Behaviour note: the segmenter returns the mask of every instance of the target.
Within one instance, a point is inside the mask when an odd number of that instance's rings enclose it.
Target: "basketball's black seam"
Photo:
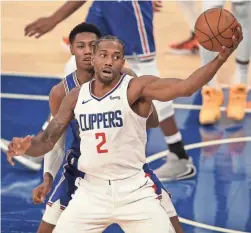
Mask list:
[[[220,14],[218,18],[217,28],[218,34],[219,36],[221,34],[219,30],[219,26],[222,13],[222,9],[221,8]]]
[[[218,31],[220,36],[225,39],[232,39],[232,37],[228,38],[230,37],[226,37],[222,36],[222,33],[226,32],[224,31],[230,28],[234,23],[236,21],[235,17],[233,21],[228,27],[228,28],[221,32],[219,32],[219,29],[217,25],[217,29]]]
[[[207,42],[211,41],[211,46],[213,49],[213,42],[211,38],[205,33],[201,31],[197,28],[195,26],[195,29],[199,31],[201,33],[205,35],[210,39],[205,42]],[[202,43],[204,42],[199,42]]]
[[[219,40],[217,39],[217,35],[216,37],[212,30],[209,24],[205,13],[204,12],[204,16],[210,30],[213,35],[220,45],[221,46],[223,46]],[[212,49],[213,51],[213,48]]]
[[[224,33],[224,31],[220,32],[219,29],[220,20],[222,12],[222,10],[221,10],[219,19],[217,27],[218,33],[222,38],[227,39],[232,39],[232,37],[228,38],[230,37],[226,37],[222,36],[222,33]],[[231,14],[231,12],[228,13],[233,17],[233,21],[225,30],[229,29],[234,23],[236,21],[235,17]]]
[[[204,42],[208,42],[210,39],[213,39],[220,35],[219,33],[217,36],[210,38],[209,40],[203,41],[199,43],[204,43]],[[221,33],[224,33],[228,28],[224,29]],[[229,28],[236,21],[234,20],[234,22],[232,24],[230,24]],[[225,38],[225,39],[231,39],[232,37],[231,38]],[[224,38],[224,37],[223,37]]]

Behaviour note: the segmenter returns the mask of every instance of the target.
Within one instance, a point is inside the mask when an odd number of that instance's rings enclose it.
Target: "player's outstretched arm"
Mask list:
[[[168,101],[180,97],[189,96],[201,88],[211,80],[222,65],[226,62],[228,58],[237,47],[242,40],[243,39],[241,27],[240,26],[232,39],[233,41],[233,48],[229,49],[223,46],[221,51],[216,58],[204,66],[198,69],[190,75],[187,79],[183,80],[175,79],[161,79],[156,77],[150,76],[143,76],[137,79],[138,85],[142,87],[140,97],[144,97],[161,101]]]
[[[47,127],[43,132],[38,135],[33,137],[27,136],[24,138],[14,138],[9,145],[7,154],[9,162],[11,163],[13,157],[19,155],[26,154],[33,157],[37,157],[42,155],[50,151],[64,132],[69,123],[72,119],[74,114],[73,110],[74,110],[78,97],[80,87],[73,89],[63,100],[58,112],[55,116],[49,123]]]
[[[51,151],[50,151],[44,155],[44,178],[46,174],[50,174],[52,176],[52,180],[54,179],[63,162],[65,151],[65,144],[66,132],[64,132]],[[60,82],[60,83],[53,87],[50,93],[49,98],[49,103],[51,115],[50,121],[56,115],[64,98],[66,94],[64,87],[63,82]]]
[[[86,2],[87,1],[68,1],[65,3],[49,17],[42,17],[27,25],[24,30],[25,32],[25,36],[27,36],[31,37],[35,35],[35,38],[38,38],[50,31],[58,24],[72,14]]]

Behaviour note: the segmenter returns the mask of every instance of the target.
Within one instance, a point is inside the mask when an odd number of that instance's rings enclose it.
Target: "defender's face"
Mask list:
[[[91,63],[91,59],[93,48],[97,39],[98,39],[96,35],[96,34],[88,32],[84,32],[77,34],[71,46],[71,51],[72,55],[76,55],[75,56],[76,63],[78,68],[89,70],[93,70],[93,67]]]

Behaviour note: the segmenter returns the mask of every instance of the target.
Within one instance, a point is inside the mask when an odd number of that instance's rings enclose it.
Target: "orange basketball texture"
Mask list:
[[[197,20],[195,24],[195,35],[200,45],[206,49],[211,51],[215,51],[220,52],[222,45],[228,48],[232,48],[232,37],[234,33],[237,29],[238,22],[232,13],[227,10],[220,8],[211,8],[200,15]]]

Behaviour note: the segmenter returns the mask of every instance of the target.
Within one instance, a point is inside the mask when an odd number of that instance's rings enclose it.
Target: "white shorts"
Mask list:
[[[162,233],[171,233],[175,232],[173,228],[168,215],[162,206],[157,194],[155,192],[153,188],[154,183],[149,177],[145,177],[143,170],[134,176],[127,179],[115,181],[106,181],[86,174],[84,179],[80,179],[78,185],[79,186],[68,206],[59,219],[57,224],[53,232],[56,233],[88,233],[102,233],[107,227],[113,223],[118,223],[125,233],[136,233],[140,232],[149,233],[155,232]]]
[[[71,187],[70,184],[71,179],[66,179],[65,178],[64,174],[62,174],[62,176],[58,183],[55,187],[46,205],[46,209],[43,216],[42,220],[55,226],[62,212],[66,207],[71,199],[72,192],[71,194],[70,190],[74,190],[71,188],[76,186],[74,184],[76,178],[75,177],[73,178],[74,182],[71,182]]]
[[[47,204],[46,207],[46,209],[42,218],[42,220],[50,224],[55,225],[56,225],[59,218],[63,211],[62,207],[61,209],[60,206],[60,200],[55,201],[57,202],[52,203],[52,205],[51,206]]]
[[[74,193],[69,193],[69,189],[68,191],[70,181],[69,180],[61,179],[65,177],[63,175],[59,182],[54,189],[46,206],[46,209],[42,218],[42,220],[50,224],[55,225],[56,225],[59,218],[63,211],[67,206],[69,201],[71,200],[71,195]],[[161,204],[163,208],[164,208],[169,217],[177,216],[177,214],[169,195],[163,188],[162,190],[162,195]],[[155,185],[159,186],[160,184],[159,183],[155,183]],[[75,186],[74,182],[71,186]]]
[[[42,218],[42,220],[50,224],[55,225],[56,225],[58,220],[64,209],[60,204],[60,200],[57,200],[57,201],[53,203],[50,205],[46,204],[46,209]],[[160,201],[162,206],[166,212],[169,217],[170,218],[178,215],[173,205],[170,197],[168,193],[164,190],[162,190],[162,198]]]

